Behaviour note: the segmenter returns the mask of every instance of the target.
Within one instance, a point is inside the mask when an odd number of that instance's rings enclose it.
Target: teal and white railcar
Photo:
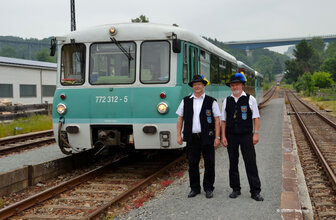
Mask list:
[[[53,127],[56,139],[62,151],[67,154],[85,150],[100,146],[130,146],[136,149],[175,149],[185,147],[176,143],[176,126],[177,116],[175,112],[182,98],[193,91],[187,84],[195,74],[203,74],[210,84],[206,88],[206,93],[216,98],[221,106],[222,100],[230,94],[230,89],[225,84],[233,73],[237,72],[237,60],[231,55],[210,43],[201,37],[176,26],[154,24],[148,23],[123,23],[99,26],[85,30],[72,32],[64,37],[57,37],[53,45],[58,47],[59,54],[58,65],[57,87],[54,98]]]
[[[258,104],[260,104],[263,100],[263,75],[260,73],[256,71],[255,72],[255,94]]]

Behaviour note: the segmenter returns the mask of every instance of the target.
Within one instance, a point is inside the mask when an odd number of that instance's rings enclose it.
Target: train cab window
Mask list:
[[[210,79],[210,54],[202,50],[201,49],[200,56],[200,74],[202,74],[206,79]]]
[[[167,41],[146,41],[141,44],[141,58],[140,81],[145,84],[162,83],[168,83],[170,76],[170,43]]]
[[[136,58],[136,44],[133,42],[121,42],[117,44],[112,42],[110,43],[96,43],[91,45],[90,50],[90,62],[89,66],[90,72],[89,80],[91,84],[96,85],[124,84],[130,84],[134,83],[135,79],[135,72],[136,66],[135,62]]]
[[[183,56],[183,83],[187,83],[189,82],[188,75],[188,50],[187,43],[184,43]]]
[[[81,85],[84,83],[85,79],[85,63],[86,49],[84,44],[79,44],[73,43],[75,44],[69,44],[65,45],[62,47],[61,58],[61,84],[64,85]]]
[[[211,60],[210,77],[211,83],[215,84],[219,84],[219,57],[215,55],[211,54]]]

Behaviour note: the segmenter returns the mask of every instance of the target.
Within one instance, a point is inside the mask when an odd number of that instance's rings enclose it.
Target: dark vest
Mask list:
[[[201,134],[202,144],[205,145],[213,145],[215,136],[215,123],[212,110],[212,106],[213,102],[217,99],[215,99],[209,96],[205,95],[200,113]],[[183,118],[184,122],[183,139],[184,141],[191,142],[192,140],[192,134],[193,112],[193,102],[194,98],[190,98],[190,96],[186,96],[185,98],[184,96],[184,103]]]
[[[249,105],[249,99],[250,95],[248,93],[247,96],[241,96],[236,103],[233,97],[232,96],[228,96],[226,100],[226,106],[225,110],[227,114],[226,123],[226,133],[233,134],[243,134],[252,133],[253,128],[252,117],[252,112]]]

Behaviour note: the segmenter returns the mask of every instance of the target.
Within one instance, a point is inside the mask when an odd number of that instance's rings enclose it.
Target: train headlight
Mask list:
[[[109,32],[111,36],[116,35],[117,32],[115,27],[111,27],[109,30]]]
[[[162,102],[158,104],[157,109],[160,114],[165,114],[168,110],[168,105],[166,103]]]
[[[66,113],[66,105],[63,104],[63,103],[59,103],[61,104],[58,104],[56,109],[58,113],[58,114],[62,115]]]

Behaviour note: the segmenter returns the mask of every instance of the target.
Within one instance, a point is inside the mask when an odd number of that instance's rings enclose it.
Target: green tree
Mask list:
[[[312,78],[314,82],[315,86],[317,86],[319,88],[326,88],[332,85],[333,83],[333,81],[331,77],[331,74],[326,72],[315,72],[312,76]]]
[[[48,62],[52,62],[56,63],[56,56],[52,57],[49,54],[51,53],[45,48],[42,49],[42,50],[36,53],[36,60],[41,61]]]
[[[283,68],[281,64],[279,59],[277,57],[272,68],[272,72],[274,76],[274,74],[278,74],[282,73],[283,69]]]
[[[296,81],[304,72],[304,70],[301,64],[295,60],[289,60],[285,62],[285,78],[286,78],[288,83],[292,83]]]
[[[332,42],[328,44],[325,54],[325,58],[330,58],[336,56],[336,42]]]
[[[141,15],[137,18],[133,19],[131,19],[131,22],[136,23],[148,23],[149,22],[149,18],[148,17],[147,19],[145,15]]]
[[[273,61],[273,60],[267,56],[263,55],[261,56],[260,56],[258,60],[253,66],[254,69],[261,73],[263,73],[266,79],[266,80],[270,81],[275,77],[272,75]]]
[[[296,49],[293,51],[294,57],[295,57],[297,62],[299,62],[302,66],[304,70],[304,72],[311,72],[311,67],[309,61],[312,57],[314,53],[314,51],[313,47],[309,44],[308,44],[306,40],[302,40],[299,44],[296,45]]]
[[[9,46],[6,46],[2,48],[0,52],[0,55],[5,57],[9,57],[16,58],[17,56],[16,52],[14,48]]]
[[[320,71],[331,73],[332,77],[332,78],[336,83],[336,54],[335,56],[327,59],[323,62],[320,68]]]
[[[315,86],[313,78],[311,74],[309,73],[304,73],[303,75],[299,77],[299,81],[301,81],[302,85],[302,86],[304,90],[305,95],[311,96],[309,95],[313,94],[314,90],[315,90]]]
[[[311,57],[308,62],[309,70],[312,72],[318,71],[320,67],[322,62],[321,61],[321,57],[319,53],[314,49],[313,48],[313,53]]]
[[[321,38],[316,37],[312,39],[310,43],[310,44],[316,51],[320,56],[324,53],[325,44],[322,38]]]

